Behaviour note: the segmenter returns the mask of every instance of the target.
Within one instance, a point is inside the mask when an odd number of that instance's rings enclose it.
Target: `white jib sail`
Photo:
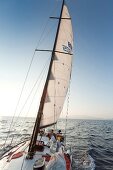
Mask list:
[[[66,96],[69,84],[71,71],[72,61],[72,56],[73,42],[73,38],[72,25],[69,13],[66,5],[64,5],[62,15],[62,17],[59,30],[57,42],[55,50],[56,51],[55,53],[54,60],[52,66],[51,73],[48,84],[46,97],[44,105],[43,113],[40,126],[47,126],[56,122],[57,122],[58,119],[61,113]]]

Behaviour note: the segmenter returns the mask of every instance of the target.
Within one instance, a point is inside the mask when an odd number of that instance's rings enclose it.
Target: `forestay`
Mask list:
[[[56,44],[55,51],[53,58],[52,68],[51,69],[51,73],[49,77],[49,79],[46,96],[44,104],[43,112],[41,120],[40,126],[47,126],[51,124],[54,124],[58,119],[62,110],[63,106],[66,96],[69,84],[71,72],[72,59],[73,39],[72,25],[70,15],[69,13],[66,5],[64,5],[63,8],[61,20]]]

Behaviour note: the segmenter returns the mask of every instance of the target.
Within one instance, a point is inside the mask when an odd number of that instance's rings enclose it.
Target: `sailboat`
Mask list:
[[[60,17],[51,17],[54,19],[58,19],[58,25],[56,33],[55,42],[54,40],[53,50],[42,50],[36,49],[35,51],[51,51],[51,58],[50,62],[47,76],[43,90],[37,115],[32,135],[30,140],[22,142],[17,145],[3,155],[0,160],[0,169],[9,170],[39,170],[46,169],[50,170],[54,169],[71,170],[71,166],[72,160],[71,150],[66,150],[63,141],[64,140],[61,136],[59,141],[57,138],[56,142],[53,142],[42,129],[43,129],[56,124],[63,108],[64,103],[70,82],[72,66],[73,36],[71,19],[65,0],[63,0],[61,10]]]

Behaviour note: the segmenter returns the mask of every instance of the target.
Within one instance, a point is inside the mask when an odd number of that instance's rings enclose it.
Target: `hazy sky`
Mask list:
[[[113,118],[113,8],[113,0],[67,0],[68,5],[72,19],[74,36],[74,55],[72,75],[71,88],[70,102],[69,111],[71,116],[79,117],[102,118]],[[61,4],[62,0],[0,0],[0,115],[13,115],[15,111],[16,106],[26,74],[31,58],[43,31],[44,26],[48,18],[51,14],[56,15],[57,5],[59,11]],[[33,73],[31,73],[32,79],[30,83],[32,84],[33,78],[40,74],[41,64],[47,62],[49,56],[44,55],[43,57],[41,53],[40,56],[37,55],[33,62],[34,66],[32,69]],[[51,48],[54,37],[54,32],[56,28],[57,21],[53,20],[48,22],[52,27],[52,31],[46,32],[45,37],[47,36],[48,41],[44,43],[39,43],[40,47]],[[32,114],[33,116],[36,114]]]

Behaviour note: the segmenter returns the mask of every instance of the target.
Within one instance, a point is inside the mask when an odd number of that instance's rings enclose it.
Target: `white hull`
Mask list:
[[[33,167],[36,161],[37,160],[38,160],[44,156],[45,155],[53,155],[55,152],[55,147],[51,147],[49,148],[48,146],[44,146],[44,150],[42,152],[36,151],[35,156],[34,154],[33,159],[26,159],[26,157],[28,153],[28,151],[29,141],[25,141],[27,142],[24,142],[15,147],[3,155],[2,159],[0,161],[0,170],[33,170]],[[46,168],[46,167],[48,163],[49,162],[45,160],[45,170]],[[45,140],[46,145],[47,144],[47,140]],[[70,158],[72,159],[72,155]],[[64,170],[68,170],[66,169],[68,168],[64,169]],[[65,159],[64,161],[66,162]],[[70,169],[71,170],[71,166]]]

